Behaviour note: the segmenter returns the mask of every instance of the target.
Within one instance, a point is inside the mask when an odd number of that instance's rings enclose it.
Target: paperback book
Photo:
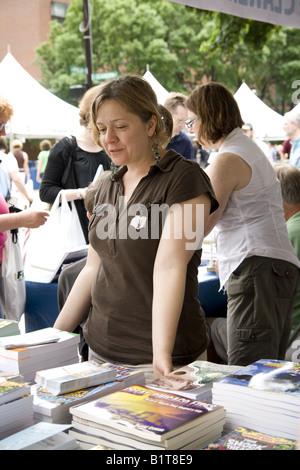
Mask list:
[[[73,364],[61,367],[38,371],[35,378],[37,385],[46,389],[53,395],[59,395],[94,386],[114,381],[116,379],[117,371],[96,362],[94,361],[87,361],[76,364]]]
[[[0,441],[0,450],[74,450],[79,448],[78,444],[75,439],[66,433],[70,426],[47,423],[37,423]]]
[[[0,377],[0,405],[7,402],[12,401],[23,396],[30,394],[30,386],[26,383],[20,383],[11,381],[7,381],[3,380]]]
[[[11,320],[4,319],[0,318],[0,337],[4,337],[8,336],[19,335],[20,333],[18,322]]]
[[[241,366],[233,366],[218,364],[206,361],[194,361],[188,365],[180,368],[161,378],[154,380],[153,382],[147,383],[147,387],[155,390],[166,391],[193,399],[211,402],[212,396],[212,387],[214,382],[229,374],[241,369]]]
[[[80,339],[79,335],[71,333],[60,331],[53,328],[47,328],[18,336],[14,336],[1,339],[0,348],[0,370],[16,374],[20,374],[24,376],[25,381],[33,381],[37,370],[52,368],[79,362],[78,347]]]
[[[300,364],[272,359],[273,360],[261,360],[253,363],[239,371],[224,378],[214,383],[212,393],[214,403],[223,405],[226,410],[226,422],[224,432],[232,432],[236,427],[244,426],[257,431],[293,440],[297,439],[298,424],[300,419]]]
[[[25,276],[28,281],[37,282],[48,283],[57,282],[60,273],[64,267],[87,256],[88,249],[88,245],[83,245],[68,252],[65,252],[55,265],[52,265],[51,269],[47,269],[41,266],[37,260],[25,266]]]
[[[70,407],[105,395],[121,389],[132,384],[139,384],[143,385],[145,382],[145,377],[142,371],[115,365],[110,363],[104,363],[105,367],[116,373],[116,378],[114,381],[92,387],[86,388],[57,396],[52,394],[45,389],[36,385],[32,387],[34,418],[38,420],[56,423],[71,423],[71,416],[69,412]]]
[[[26,395],[21,397],[3,404],[0,407],[0,439],[3,439],[10,435],[19,431],[29,426],[33,425],[33,397],[30,395]]]
[[[297,450],[297,443],[295,440],[291,440],[263,433],[244,427],[240,427],[227,434],[216,441],[208,445],[204,450],[230,450],[239,451],[244,450],[248,451],[269,450]]]
[[[79,418],[96,425],[101,425],[101,430],[112,434],[109,442],[113,442],[113,435],[118,435],[118,444],[123,445],[125,436],[136,440],[137,449],[142,441],[152,446],[153,450],[158,447],[171,449],[175,449],[182,444],[187,445],[199,438],[199,433],[205,429],[206,436],[216,428],[223,427],[225,416],[224,407],[193,400],[165,392],[155,391],[143,386],[134,385],[95,400],[70,408],[73,419],[73,428],[75,421]],[[95,442],[96,445],[102,442]]]

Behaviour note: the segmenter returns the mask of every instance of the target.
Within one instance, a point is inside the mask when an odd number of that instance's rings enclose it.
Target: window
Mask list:
[[[66,13],[69,5],[68,5],[65,3],[53,1],[51,3],[51,19],[53,20],[57,20],[61,22],[63,22],[66,16]]]

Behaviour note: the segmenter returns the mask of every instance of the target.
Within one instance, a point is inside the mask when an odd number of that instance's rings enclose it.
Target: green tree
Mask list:
[[[128,73],[144,74],[148,63],[151,71],[166,89],[188,93],[206,78],[222,82],[234,93],[244,80],[250,86],[257,89],[257,95],[279,112],[286,107],[291,107],[292,82],[300,78],[300,64],[297,58],[297,48],[300,37],[300,30],[280,27],[213,12],[203,11],[165,0],[90,0],[90,8],[92,39],[93,72],[117,70],[119,74]],[[37,50],[37,60],[42,70],[44,86],[65,100],[70,102],[70,85],[86,82],[85,74],[70,74],[70,66],[85,67],[85,52],[83,35],[78,26],[83,20],[83,0],[72,0],[64,23],[52,22],[48,41],[41,44]]]

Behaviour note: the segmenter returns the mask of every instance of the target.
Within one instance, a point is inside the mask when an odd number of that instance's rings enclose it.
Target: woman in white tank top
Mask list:
[[[195,133],[203,149],[215,149],[218,153],[206,170],[211,180],[220,207],[210,216],[206,233],[215,228],[220,282],[220,288],[225,287],[228,298],[227,320],[228,360],[230,364],[245,365],[260,359],[283,359],[287,345],[290,331],[293,300],[298,283],[300,263],[289,240],[283,213],[280,184],[273,168],[264,154],[252,139],[243,134],[241,128],[243,124],[238,106],[232,94],[221,84],[213,82],[201,86],[194,90],[187,102],[189,113],[191,131]]]

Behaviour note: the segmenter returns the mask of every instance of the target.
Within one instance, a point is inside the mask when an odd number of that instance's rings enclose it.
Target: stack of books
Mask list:
[[[4,337],[9,336],[18,335],[20,334],[20,330],[18,322],[11,320],[4,319],[0,318],[0,337]]]
[[[247,451],[252,450],[252,451],[263,450],[297,450],[297,443],[296,441],[270,435],[249,429],[249,428],[240,427],[235,430],[227,434],[216,441],[208,445],[204,450],[230,450],[239,451],[243,450]]]
[[[224,428],[224,432],[228,433],[241,426],[247,427],[256,431],[292,440],[297,440],[300,418],[300,364],[272,359],[273,360],[260,360],[214,383],[212,392],[214,404],[222,404],[226,411],[226,422]]]
[[[37,384],[33,386],[31,392],[33,395],[33,409],[35,421],[44,421],[52,423],[71,423],[71,415],[69,412],[70,407],[90,400],[90,401],[121,389],[133,384],[138,384],[142,385],[146,382],[144,372],[138,370],[115,365],[110,363],[104,363],[103,367],[112,371],[116,379],[107,383],[80,389],[72,392],[59,395],[54,395]]]
[[[31,382],[34,380],[37,370],[65,365],[79,362],[78,345],[80,339],[79,335],[62,331],[52,328],[46,328],[44,329],[19,335],[0,338],[0,370],[12,373],[23,375],[26,382]]]
[[[26,383],[8,381],[3,378],[0,378],[0,439],[4,439],[8,436],[33,424],[33,398],[30,394],[30,386]]]
[[[92,401],[70,408],[70,412],[72,416],[72,427],[68,432],[80,442],[81,448],[89,448],[99,445],[107,448],[121,450],[172,450],[176,449],[189,450],[202,448],[221,436],[225,420],[225,412],[222,406],[210,404],[165,392],[154,391],[144,386],[134,385]]]
[[[102,384],[116,380],[116,371],[102,364],[97,363],[94,361],[86,361],[81,363],[68,365],[61,367],[59,367],[36,372],[35,382],[40,386],[44,388],[54,395],[59,395]]]
[[[70,427],[67,425],[58,425],[47,423],[38,423],[31,426],[0,441],[0,450],[75,450],[79,448],[77,441],[65,432]]]
[[[241,366],[233,366],[218,364],[206,361],[195,361],[186,366],[179,368],[166,376],[162,378],[157,379],[152,382],[147,383],[147,387],[156,390],[169,392],[193,399],[212,403],[212,390],[213,382],[222,378],[229,374],[241,369]]]

